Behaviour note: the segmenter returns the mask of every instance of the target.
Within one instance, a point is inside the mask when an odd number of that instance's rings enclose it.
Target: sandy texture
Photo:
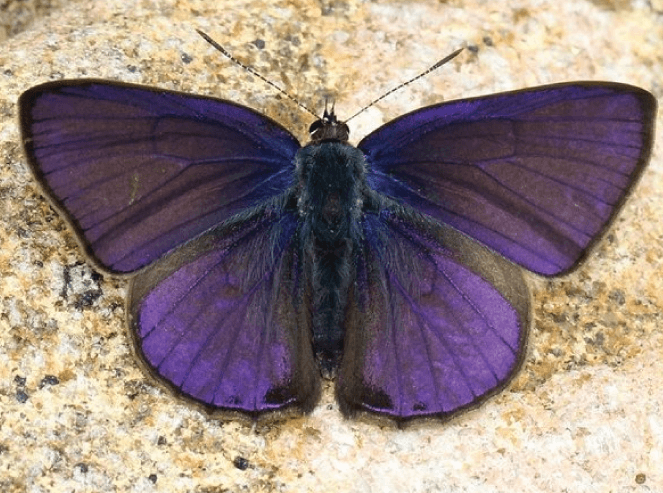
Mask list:
[[[660,2],[631,1],[477,2],[241,1],[110,1],[68,2],[49,17],[32,19],[12,1],[1,6],[6,37],[0,52],[0,352],[0,492],[126,492],[325,491],[358,492],[663,491],[663,269],[663,199],[663,151],[658,138],[651,166],[609,234],[579,271],[555,281],[531,277],[535,323],[525,367],[510,389],[480,408],[445,424],[428,423],[402,431],[369,423],[342,420],[329,386],[313,415],[258,427],[210,419],[150,382],[135,362],[123,324],[126,281],[101,277],[90,268],[65,224],[38,194],[19,144],[16,99],[28,87],[48,80],[85,77],[106,78],[223,97],[259,109],[304,138],[312,118],[212,50],[193,30],[202,28],[243,60],[319,111],[327,94],[337,97],[337,113],[343,118],[460,46],[469,47],[451,64],[383,101],[351,122],[352,142],[388,120],[420,106],[451,99],[568,80],[611,80],[640,85],[660,98],[663,94],[663,12]]]

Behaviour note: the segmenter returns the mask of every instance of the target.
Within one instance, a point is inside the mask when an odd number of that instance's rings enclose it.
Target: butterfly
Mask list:
[[[161,382],[205,408],[254,419],[310,412],[319,400],[322,377],[336,376],[336,398],[345,417],[365,413],[405,423],[416,418],[449,418],[486,400],[509,384],[524,359],[531,314],[529,292],[520,267],[545,276],[557,276],[574,269],[609,226],[642,173],[651,153],[656,102],[652,94],[631,85],[603,82],[571,82],[436,104],[406,114],[380,127],[354,147],[348,143],[349,127],[329,111],[310,126],[311,140],[303,146],[280,124],[248,108],[225,100],[102,80],[65,80],[34,86],[19,98],[22,140],[31,170],[52,204],[71,225],[92,263],[103,272],[131,277],[126,309],[132,342],[146,369]]]

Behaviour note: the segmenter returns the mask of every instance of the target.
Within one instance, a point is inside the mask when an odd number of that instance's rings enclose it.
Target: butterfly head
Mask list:
[[[328,140],[347,142],[349,137],[349,128],[345,122],[338,121],[333,109],[329,112],[325,109],[323,116],[311,124],[309,131],[311,138],[311,142],[318,142]]]

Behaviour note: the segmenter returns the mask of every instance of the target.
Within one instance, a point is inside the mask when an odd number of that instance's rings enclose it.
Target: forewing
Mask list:
[[[529,294],[519,268],[449,227],[436,227],[415,217],[384,211],[379,216],[367,214],[364,219],[364,240],[355,257],[356,279],[346,317],[346,337],[337,390],[341,410],[347,415],[366,412],[384,415],[401,422],[422,417],[448,418],[465,409],[478,404],[505,386],[519,369],[525,353],[527,332],[530,324]]]
[[[297,251],[297,223],[294,216],[267,211],[229,226],[215,228],[163,258],[137,275],[132,282],[127,311],[136,349],[149,371],[176,391],[210,409],[242,413],[255,418],[265,413],[290,409],[306,412],[314,407],[319,395],[319,373],[314,363],[310,340],[310,315],[303,305],[300,281],[300,257]]]
[[[33,172],[41,183],[45,192],[72,224],[91,257],[104,268],[114,272],[129,272],[145,266],[168,251],[243,210],[281,193],[292,185],[293,159],[299,145],[293,136],[273,121],[249,109],[226,101],[140,86],[93,80],[78,80],[43,84],[27,91],[19,99],[24,146]]]
[[[651,152],[656,104],[652,95],[642,89],[622,84],[584,82],[554,85],[446,103],[421,109],[390,122],[365,138],[358,146],[366,155],[370,168],[368,180],[372,188],[458,229],[492,248],[507,258],[537,273],[555,275],[573,268],[608,225],[642,172]]]

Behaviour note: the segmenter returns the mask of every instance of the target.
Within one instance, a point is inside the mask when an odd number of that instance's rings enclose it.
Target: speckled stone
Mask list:
[[[196,27],[207,32],[236,55],[318,112],[331,94],[341,119],[462,45],[469,48],[450,64],[369,109],[351,122],[352,142],[400,114],[434,102],[566,80],[613,80],[642,86],[661,98],[663,91],[663,11],[655,1],[560,1],[555,2],[403,1],[159,1],[114,0],[67,3],[62,9],[28,24],[21,17],[1,19],[5,34],[0,52],[0,300],[0,492],[308,492],[531,492],[663,491],[663,199],[663,151],[658,137],[651,166],[612,229],[581,268],[564,278],[549,280],[530,276],[535,320],[524,369],[510,388],[481,407],[445,424],[425,423],[401,430],[368,422],[342,420],[329,384],[318,407],[310,416],[257,426],[211,419],[155,385],[139,369],[124,328],[125,280],[100,276],[89,267],[66,225],[39,195],[19,145],[16,99],[29,86],[54,79],[88,77],[112,79],[223,97],[255,108],[288,126],[304,141],[312,117],[219,55],[195,33]]]

